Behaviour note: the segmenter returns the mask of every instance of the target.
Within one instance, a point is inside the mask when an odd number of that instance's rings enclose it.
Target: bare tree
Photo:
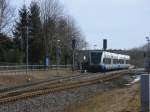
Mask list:
[[[41,0],[40,5],[41,3],[40,7],[41,5],[40,9],[41,7],[41,17],[43,25],[43,32],[44,38],[45,52],[46,56],[49,56],[50,54],[51,51],[52,53],[53,44],[57,45],[56,44],[57,36],[57,32],[56,30],[58,18],[62,15],[62,9],[63,9],[61,5],[60,5],[58,0]]]
[[[14,11],[15,9],[11,7],[9,3],[11,1],[5,0],[0,0],[0,32],[6,28],[9,28],[9,26],[12,22],[14,15]]]
[[[41,3],[41,13],[42,21],[45,22],[45,21],[50,19],[50,18],[54,20],[55,20],[60,16],[62,15],[62,9],[63,9],[58,0],[41,0],[40,5]]]
[[[87,42],[86,42],[83,34],[81,29],[80,28],[77,24],[75,20],[71,17],[69,16],[67,19],[68,23],[67,21],[68,25],[68,32],[67,30],[68,37],[70,40],[71,42],[73,38],[74,39],[76,40],[76,49],[80,50],[87,47]]]
[[[41,10],[41,18],[43,26],[43,31],[45,50],[45,55],[49,57],[54,57],[53,60],[55,60],[56,49],[58,46],[57,40],[60,40],[59,44],[63,53],[62,55],[64,56],[67,55],[70,57],[71,57],[72,53],[71,54],[72,48],[72,40],[75,39],[77,40],[77,49],[83,49],[81,48],[85,47],[86,43],[84,40],[81,30],[77,25],[73,18],[72,17],[65,14],[63,10],[63,6],[60,4],[58,0],[41,0],[40,6]],[[51,56],[50,54],[51,52]]]

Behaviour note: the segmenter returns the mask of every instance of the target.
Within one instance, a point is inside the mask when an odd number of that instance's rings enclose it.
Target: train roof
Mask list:
[[[88,53],[93,52],[100,52],[106,55],[106,57],[111,58],[111,57],[115,59],[125,59],[129,60],[130,58],[130,56],[129,55],[125,55],[117,53],[107,52],[109,51],[97,50],[80,50],[80,52]]]
[[[119,59],[125,59],[129,60],[130,58],[130,56],[129,55],[125,55],[114,53],[109,52],[105,51],[102,51],[106,57],[110,58]]]

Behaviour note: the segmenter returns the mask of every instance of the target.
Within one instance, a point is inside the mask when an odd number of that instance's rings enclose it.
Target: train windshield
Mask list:
[[[101,60],[102,52],[91,52],[91,64],[99,64]]]

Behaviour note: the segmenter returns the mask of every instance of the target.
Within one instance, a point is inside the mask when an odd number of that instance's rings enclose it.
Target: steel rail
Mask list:
[[[115,73],[124,72],[122,71],[116,71],[118,72],[114,71],[112,72],[107,72],[107,74],[103,73],[99,73],[85,74],[74,75],[63,77],[55,78],[53,79],[49,79],[40,81],[29,83],[21,85],[14,86],[10,87],[0,88],[0,95],[3,93],[7,92],[16,91],[22,89],[27,89],[25,88],[29,89],[31,87],[32,88],[36,86],[40,86],[40,85],[44,86],[48,84],[54,84],[59,83],[64,81],[73,80],[76,78],[82,78],[80,77],[87,78],[89,76],[101,75],[106,74],[104,75]]]
[[[34,91],[21,92],[19,94],[5,97],[0,99],[0,104],[4,104],[10,102],[12,102],[23,99],[26,99],[39,96],[41,95],[45,95],[45,94],[57,92],[65,90],[77,88],[83,86],[85,86],[93,84],[102,82],[117,78],[121,76],[121,72],[114,72],[116,73],[112,72],[114,73],[108,73],[106,76],[106,74],[100,77],[89,78],[88,80],[84,80],[76,81],[65,83],[59,83],[55,85],[50,85],[43,88],[36,88],[36,90]]]
[[[33,86],[37,86],[42,84],[43,86],[46,82],[46,85],[48,83],[52,84],[57,83],[61,81],[75,78],[82,76],[84,75],[82,74],[78,74],[80,75],[74,75],[62,77],[51,79],[43,80],[30,83],[23,84],[15,86],[9,87],[0,88],[0,94],[6,92],[13,91],[24,88],[28,88]]]

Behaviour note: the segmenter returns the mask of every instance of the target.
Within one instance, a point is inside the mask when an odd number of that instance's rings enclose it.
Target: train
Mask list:
[[[82,67],[80,68],[85,69],[90,72],[104,72],[116,70],[127,69],[130,67],[129,61],[130,63],[130,57],[129,55],[125,55],[114,53],[109,52],[100,50],[89,50],[83,53],[82,54],[81,65]]]

